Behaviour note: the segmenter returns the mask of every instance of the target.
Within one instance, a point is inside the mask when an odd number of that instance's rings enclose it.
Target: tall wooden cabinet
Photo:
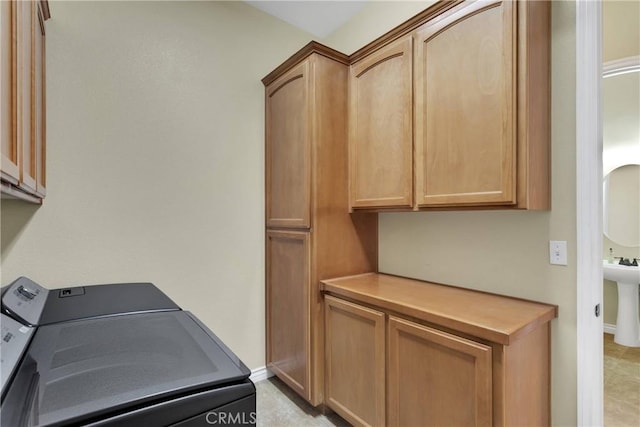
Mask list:
[[[48,2],[44,1],[20,0],[9,0],[0,2],[0,125],[2,196],[16,197],[39,203],[46,194],[46,110],[45,87],[45,28],[44,21],[49,18]]]
[[[324,386],[324,343],[322,297],[319,290],[319,280],[344,274],[377,271],[377,218],[375,214],[349,214],[347,187],[347,57],[313,41],[262,80],[266,87],[265,123],[266,191],[266,316],[267,366],[296,392],[314,405],[322,403]]]
[[[351,209],[443,209],[485,208],[550,209],[550,6],[548,1],[513,1],[509,0],[469,1],[442,1],[351,55],[350,156]]]

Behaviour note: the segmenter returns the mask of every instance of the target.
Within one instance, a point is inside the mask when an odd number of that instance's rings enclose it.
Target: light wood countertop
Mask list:
[[[558,315],[558,307],[555,305],[530,301],[468,289],[377,273],[364,274],[321,281],[321,290],[327,293],[396,312],[444,327],[449,328],[497,343],[507,345],[542,324],[550,321]]]

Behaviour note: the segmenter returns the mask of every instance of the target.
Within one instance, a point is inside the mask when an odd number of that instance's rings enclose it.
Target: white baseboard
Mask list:
[[[616,326],[617,325],[613,324],[604,323],[603,328],[605,333],[611,334],[615,334],[616,330]]]
[[[266,366],[264,366],[252,370],[252,372],[250,376],[250,380],[255,383],[258,382],[265,380],[274,375],[271,371],[266,368]]]

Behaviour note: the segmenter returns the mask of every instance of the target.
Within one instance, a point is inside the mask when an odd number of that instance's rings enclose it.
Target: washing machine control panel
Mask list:
[[[27,347],[36,328],[26,326],[4,314],[1,314],[0,356],[0,376],[2,395],[4,395],[5,388],[8,384]]]
[[[36,283],[25,277],[20,277],[12,283],[2,297],[2,308],[13,317],[29,326],[37,326],[42,313],[49,291]]]

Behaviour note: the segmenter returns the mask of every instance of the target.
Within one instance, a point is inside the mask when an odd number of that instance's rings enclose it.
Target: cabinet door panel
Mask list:
[[[39,2],[37,5],[36,14],[34,22],[35,24],[33,32],[34,42],[33,63],[32,122],[32,137],[34,141],[35,157],[36,192],[43,197],[46,193],[46,112],[45,89],[45,39],[44,20]]]
[[[326,402],[329,406],[353,425],[381,426],[385,424],[385,314],[378,311],[373,310],[329,296],[325,296],[325,341],[326,363],[325,372]]]
[[[388,388],[389,398],[388,418],[390,426],[490,426],[492,422],[492,351],[490,347],[402,319],[390,317],[388,339]]]
[[[310,264],[310,234],[303,232],[290,232],[268,231],[266,252],[267,258],[266,298],[267,322],[267,364],[277,375],[304,398],[310,399],[309,383],[310,379],[310,312],[309,308]]]
[[[21,173],[20,186],[32,192],[36,190],[36,150],[32,130],[32,68],[33,64],[32,47],[35,16],[35,3],[30,1],[21,1],[16,3],[17,11],[17,95],[17,132],[18,144],[21,149]]]
[[[2,177],[16,184],[19,180],[19,151],[16,136],[14,109],[15,81],[15,68],[13,57],[15,50],[14,35],[16,18],[12,15],[16,13],[16,4],[12,1],[0,1],[0,125],[1,163]]]
[[[352,207],[382,207],[411,206],[413,188],[412,143],[412,38],[407,36],[381,49],[351,66],[350,73],[349,143],[350,185],[350,203]]]
[[[289,227],[306,228],[310,227],[310,201],[311,169],[309,103],[311,61],[307,60],[294,68],[267,87],[266,110],[266,216],[267,227]]]
[[[416,34],[416,192],[418,206],[514,204],[516,179],[516,106],[515,15],[512,1],[478,2],[453,9],[435,20],[424,25]]]

